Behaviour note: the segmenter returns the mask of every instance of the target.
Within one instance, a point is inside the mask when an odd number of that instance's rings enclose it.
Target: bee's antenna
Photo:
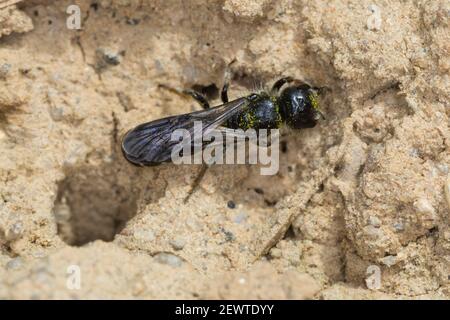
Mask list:
[[[313,87],[312,89],[316,91],[317,91],[318,94],[321,95],[331,91],[332,90],[328,87],[325,86],[321,87]]]
[[[254,78],[252,78],[252,88],[253,92],[257,92],[258,90],[257,80]]]
[[[264,89],[264,84],[262,80],[258,80],[258,91],[263,91]]]

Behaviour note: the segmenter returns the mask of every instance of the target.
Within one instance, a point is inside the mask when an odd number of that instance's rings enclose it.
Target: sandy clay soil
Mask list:
[[[447,0],[425,1],[311,1],[301,0],[147,1],[129,0],[61,1],[1,1],[0,20],[0,298],[183,298],[398,299],[421,298],[448,299],[450,295],[450,136],[449,129],[450,105],[450,6]],[[138,168],[125,161],[120,150],[121,136],[130,128],[142,122],[199,109],[195,101],[163,88],[197,88],[216,103],[227,65],[231,62],[231,98],[240,96],[262,85],[269,85],[281,76],[292,76],[328,89],[319,100],[326,119],[313,129],[292,132],[284,138],[278,175],[261,177],[258,165],[211,166],[197,185],[195,181],[202,166],[194,165]],[[80,6],[81,30],[68,29],[66,8],[74,2]],[[78,273],[82,282],[71,282]]]

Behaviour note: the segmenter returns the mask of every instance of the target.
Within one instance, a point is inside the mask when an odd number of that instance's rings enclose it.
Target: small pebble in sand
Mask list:
[[[379,228],[381,225],[381,223],[380,219],[374,216],[369,216],[368,221],[369,225],[371,225],[377,228]]]
[[[428,223],[429,228],[430,227],[436,223],[437,216],[436,213],[435,209],[427,198],[420,198],[415,201],[414,202],[414,209],[415,207],[417,213],[420,214],[423,221]]]
[[[401,222],[397,222],[393,224],[394,229],[398,232],[400,232],[404,231],[404,224]]]
[[[434,209],[430,202],[427,199],[423,198],[419,198],[421,199],[417,199],[414,203],[414,206],[419,213],[426,213],[433,214],[435,210]]]
[[[231,200],[227,202],[227,204],[228,208],[233,209],[237,206],[236,205],[234,201]]]
[[[239,224],[243,222],[247,219],[247,214],[243,212],[239,213],[233,218],[233,220],[234,222]]]
[[[269,253],[272,258],[280,258],[282,255],[282,251],[278,248],[272,248]]]
[[[177,256],[174,255],[169,253],[168,253],[163,252],[159,253],[154,256],[157,261],[163,264],[166,264],[175,267],[179,267],[182,265],[183,261],[182,259]]]
[[[390,267],[396,264],[397,262],[397,257],[392,255],[390,255],[381,259],[381,262],[385,265],[389,267]]]
[[[6,234],[6,239],[9,241],[15,240],[19,238],[20,238],[23,233],[24,230],[22,222],[19,221],[19,222],[14,223],[8,230]]]
[[[185,239],[180,237],[176,237],[176,238],[171,240],[170,243],[171,246],[176,250],[182,250],[186,244],[186,240]]]
[[[22,258],[18,257],[16,258],[14,258],[7,262],[5,267],[9,270],[16,270],[20,268],[23,264],[23,262]]]
[[[9,73],[11,68],[11,64],[7,63],[3,63],[0,67],[0,79],[5,79]]]

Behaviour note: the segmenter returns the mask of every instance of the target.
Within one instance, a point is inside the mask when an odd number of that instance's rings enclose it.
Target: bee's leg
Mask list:
[[[258,138],[257,142],[257,146],[260,147],[271,147],[271,135],[270,131],[269,131],[265,140]]]
[[[224,104],[228,102],[229,100],[228,95],[228,91],[230,83],[232,76],[231,65],[235,63],[237,59],[233,59],[227,66],[225,69],[224,79],[224,83],[221,92],[221,99]]]
[[[229,83],[230,82],[226,81],[223,86],[222,88],[221,95],[221,99],[224,104],[228,102],[229,101],[228,97],[228,93]]]
[[[183,93],[187,95],[189,95],[193,98],[201,105],[203,109],[209,109],[210,107],[209,103],[206,98],[205,96],[204,96],[200,93],[194,90],[183,90]]]
[[[203,164],[202,167],[199,172],[192,185],[191,189],[183,201],[183,203],[187,203],[192,195],[193,195],[200,185],[200,183],[204,176],[209,166],[205,164]]]
[[[184,96],[188,95],[195,99],[201,106],[201,107],[205,109],[209,109],[210,107],[209,103],[205,97],[200,93],[194,90],[183,90],[176,88],[171,87],[164,84],[159,84],[158,87],[164,89],[182,96]]]
[[[272,142],[277,141],[278,145],[282,144],[281,143],[281,137],[285,136],[285,134],[282,130],[281,133],[279,130],[274,132],[273,134],[271,130],[268,130],[266,135],[262,137],[266,138],[264,139],[262,139],[260,132],[258,132],[258,136],[257,145],[263,147],[270,147],[272,146]]]
[[[331,91],[332,90],[328,87],[324,86],[322,87],[312,87],[313,91],[314,90],[320,95],[324,94]]]
[[[292,82],[296,80],[291,77],[285,77],[276,81],[273,85],[271,90],[272,94],[274,94],[278,93],[282,86],[287,83]]]

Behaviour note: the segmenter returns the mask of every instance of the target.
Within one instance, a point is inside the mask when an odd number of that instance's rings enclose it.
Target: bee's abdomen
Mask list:
[[[282,121],[278,106],[275,100],[268,98],[264,98],[253,102],[247,107],[245,111],[238,113],[232,117],[226,122],[225,126],[232,129],[244,129],[242,130],[253,129],[257,130],[260,129],[273,129],[278,128],[282,125]]]

